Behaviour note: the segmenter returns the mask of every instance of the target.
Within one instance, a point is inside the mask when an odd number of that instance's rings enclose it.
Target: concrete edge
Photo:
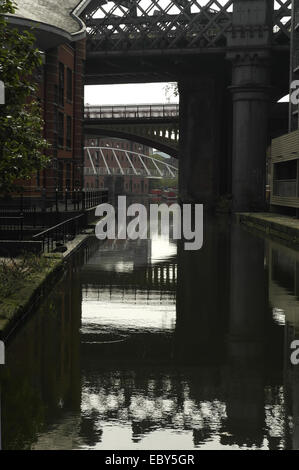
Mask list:
[[[49,289],[51,287],[57,282],[57,279],[64,266],[66,261],[78,250],[91,235],[92,234],[83,234],[78,236],[72,241],[67,243],[66,245],[68,249],[65,253],[61,254],[57,253],[51,253],[43,255],[47,258],[58,261],[50,269],[49,271],[45,272],[43,278],[35,285],[33,292],[30,292],[25,300],[17,306],[11,316],[4,325],[0,326],[0,340],[5,342],[22,321],[29,315],[35,305],[36,306],[40,299]],[[9,303],[9,298],[8,296],[7,303]]]
[[[271,219],[271,213],[236,213],[235,215],[236,221],[240,224],[256,230],[271,238],[289,245],[293,245],[295,248],[299,246],[299,224],[297,228],[293,224],[295,220],[290,217],[288,222],[288,217],[284,216],[283,224],[281,221]]]
[[[18,325],[27,315],[31,311],[33,306],[37,303],[45,291],[50,287],[48,286],[54,284],[60,271],[63,267],[63,261],[62,257],[52,257],[58,261],[48,271],[44,273],[42,278],[40,281],[36,281],[33,291],[29,292],[27,297],[19,304],[15,308],[10,317],[2,320],[3,325],[0,325],[0,338],[3,342],[8,338]],[[3,303],[9,305],[12,297],[7,297]],[[24,283],[24,289],[26,286]]]

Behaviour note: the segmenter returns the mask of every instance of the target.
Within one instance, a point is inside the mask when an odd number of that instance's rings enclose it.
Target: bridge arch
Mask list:
[[[137,142],[146,146],[153,147],[174,157],[178,158],[179,136],[179,104],[165,104],[143,104],[94,106],[86,105],[84,115],[85,119],[84,123],[86,135],[97,137],[102,136],[115,137]]]
[[[154,135],[152,137],[144,135],[140,135],[136,132],[127,130],[127,131],[124,130],[95,128],[89,129],[88,126],[85,126],[85,136],[98,138],[101,137],[111,137],[124,139],[138,143],[146,146],[151,147],[166,153],[170,155],[171,157],[178,158],[178,147],[175,143],[171,145],[170,143],[160,141],[159,137]]]

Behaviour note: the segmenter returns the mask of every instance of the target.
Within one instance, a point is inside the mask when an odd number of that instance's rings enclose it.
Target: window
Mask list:
[[[58,114],[58,145],[59,147],[63,147],[64,145],[64,114],[60,112]]]
[[[70,149],[72,148],[72,118],[69,116],[67,116],[67,127],[66,144],[67,148]]]
[[[67,100],[70,102],[72,102],[73,98],[73,73],[71,69],[67,68]]]
[[[60,106],[64,106],[64,98],[65,72],[65,68],[63,63],[59,63],[59,83],[58,87],[59,97],[59,104]]]

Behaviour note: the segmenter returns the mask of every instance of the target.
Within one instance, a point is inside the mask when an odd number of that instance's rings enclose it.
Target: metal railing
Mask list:
[[[0,217],[0,237],[3,238],[3,236],[7,236],[8,234],[11,239],[11,234],[12,232],[18,235],[17,237],[19,240],[23,240],[23,230],[24,218],[22,217]]]
[[[84,167],[84,176],[96,176],[94,175],[102,176],[132,176],[149,177],[149,176],[146,170],[141,169],[123,168],[123,174],[119,168],[113,167],[109,169],[102,167],[96,167],[95,170],[90,167]],[[161,173],[156,170],[151,169],[150,177],[161,177]],[[165,177],[169,176],[169,172],[161,169],[162,175]]]
[[[73,218],[67,220],[38,234],[34,235],[32,239],[35,241],[42,241],[42,246],[43,252],[50,252],[59,246],[63,246],[65,242],[74,239],[76,235],[78,235],[85,226],[86,218],[85,214],[81,214]]]
[[[149,119],[171,117],[179,117],[179,104],[170,104],[136,105],[132,105],[96,106],[85,106],[85,119],[138,119],[143,118]]]
[[[8,199],[0,198],[0,215],[5,217],[14,215],[21,216],[31,214],[38,219],[40,212],[68,212],[86,210],[108,200],[108,189],[70,190],[66,189],[62,191],[56,188],[43,189],[39,190],[27,188],[20,196],[14,195]]]
[[[93,190],[85,190],[81,193],[83,193],[83,209],[90,209],[98,205],[108,201],[108,192],[107,190],[103,191]]]

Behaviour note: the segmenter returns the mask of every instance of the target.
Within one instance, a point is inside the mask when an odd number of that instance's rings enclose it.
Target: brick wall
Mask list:
[[[99,138],[87,138],[85,144],[88,147],[107,147],[107,149],[103,151],[107,164],[111,170],[120,168],[113,153],[113,152],[109,147],[116,149],[116,154],[120,164],[123,169],[131,169],[131,166],[125,154],[126,153],[120,150],[126,150],[146,155],[150,155],[151,149],[148,147],[138,143],[131,142],[126,140],[109,137],[103,137]],[[131,176],[123,176],[123,187],[124,193],[133,194],[148,194],[149,189],[148,178],[137,176]],[[109,177],[99,176],[92,174],[84,174],[84,187],[87,189],[102,188],[107,186]],[[95,166],[105,167],[103,160],[101,156],[95,148],[95,150],[91,149],[90,154],[93,160]],[[143,170],[144,168],[137,155],[129,154],[131,160],[136,170],[140,169]],[[84,168],[93,173],[92,165],[87,150],[85,153]]]
[[[55,192],[56,188],[61,190],[79,188],[83,188],[83,172],[84,154],[83,145],[84,81],[84,73],[86,49],[85,39],[69,45],[64,44],[47,51],[45,55],[45,61],[39,93],[43,109],[43,117],[45,122],[44,135],[51,146],[47,151],[51,161],[47,168],[35,175],[24,185],[34,194],[42,189],[46,189],[47,193]]]

